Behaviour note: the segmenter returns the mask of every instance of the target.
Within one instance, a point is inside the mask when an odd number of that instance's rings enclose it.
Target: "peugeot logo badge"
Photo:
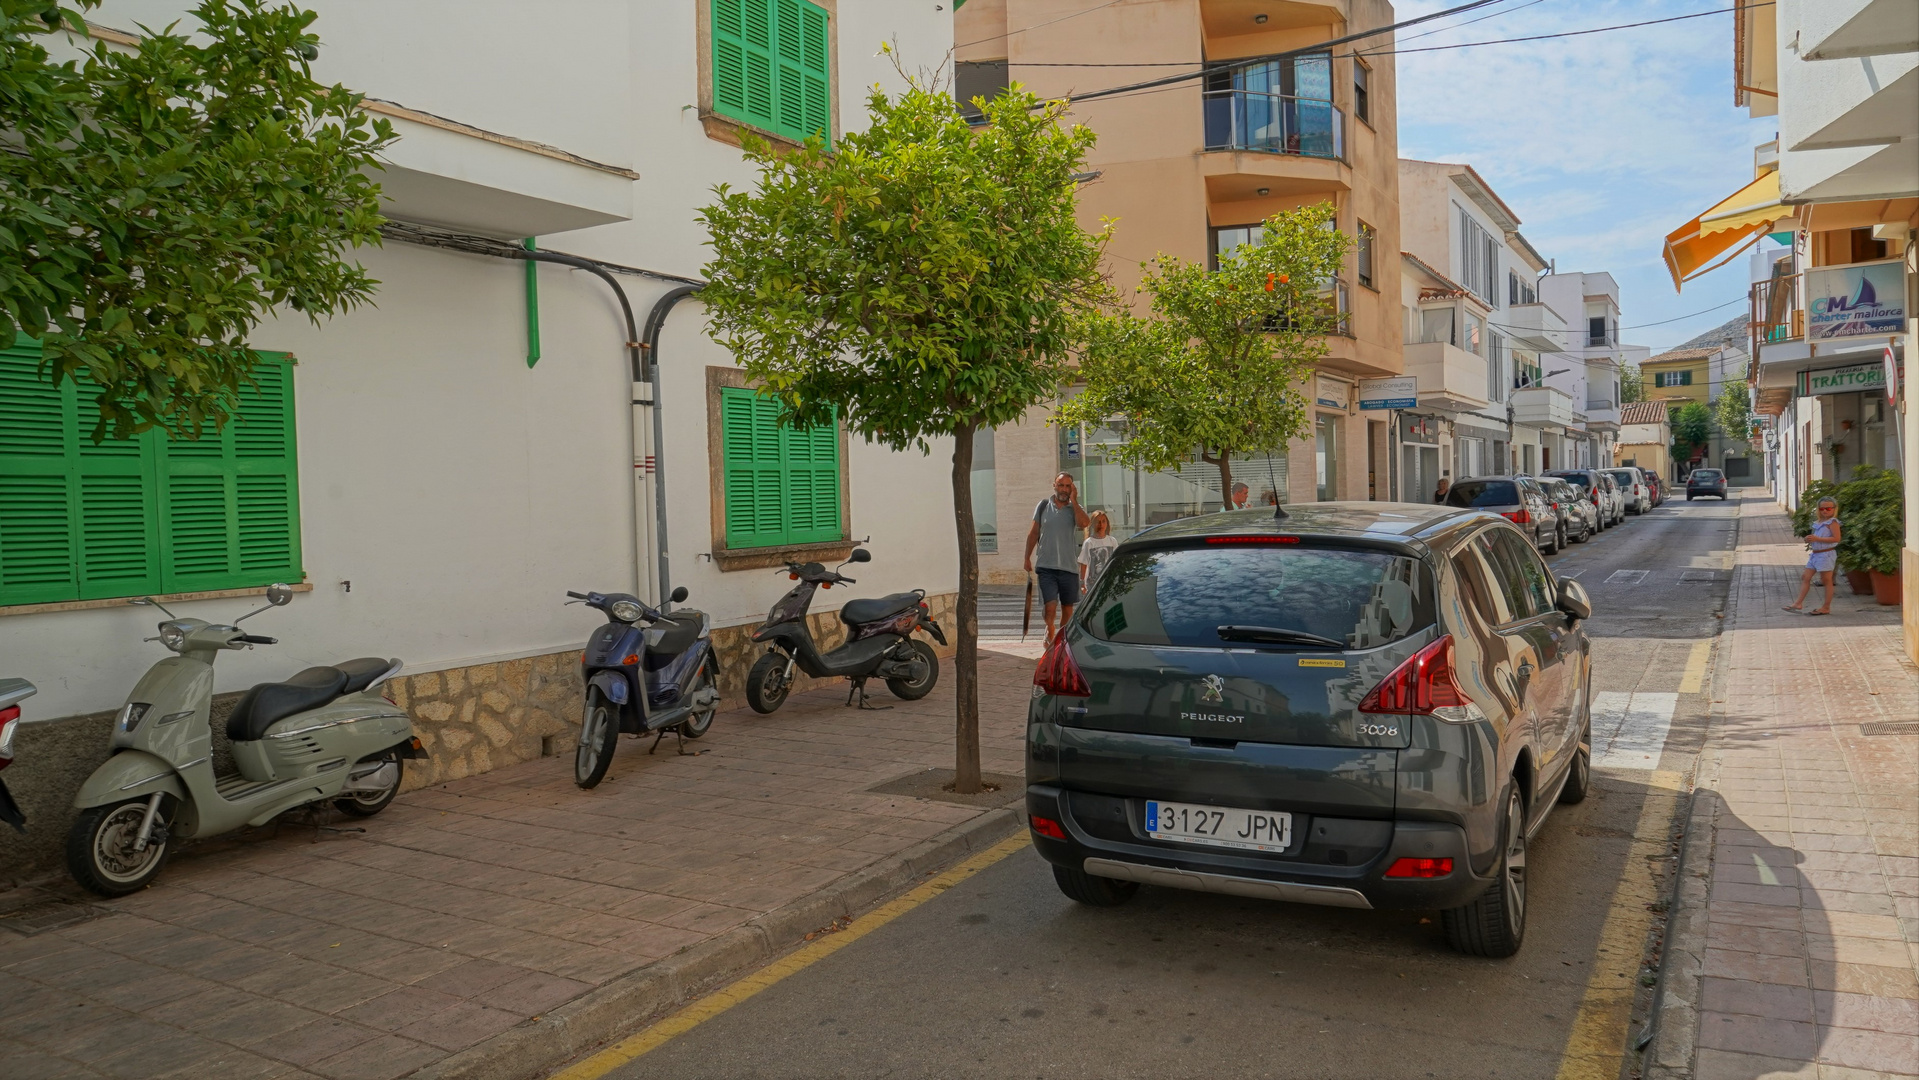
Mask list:
[[[1204,688],[1199,699],[1203,702],[1221,702],[1223,698],[1224,681],[1222,677],[1216,674],[1209,674],[1204,677],[1203,682]]]

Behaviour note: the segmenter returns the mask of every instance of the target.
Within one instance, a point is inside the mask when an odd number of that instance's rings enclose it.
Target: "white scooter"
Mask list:
[[[275,644],[277,639],[243,633],[236,624],[293,598],[287,585],[268,588],[268,604],[226,625],[175,616],[151,597],[130,601],[166,612],[156,640],[176,655],[158,661],[137,684],[112,725],[111,756],[93,772],[74,799],[80,813],[68,836],[67,867],[80,885],[105,896],[124,895],[144,887],[159,873],[175,840],[216,835],[248,825],[261,826],[286,810],[331,800],[341,811],[364,818],[385,809],[400,789],[404,758],[427,757],[404,711],[377,691],[403,667],[399,660],[365,658],[303,670],[283,682],[255,684],[238,702],[225,724],[238,772],[217,774],[213,768],[210,717],[215,658],[220,650]]]

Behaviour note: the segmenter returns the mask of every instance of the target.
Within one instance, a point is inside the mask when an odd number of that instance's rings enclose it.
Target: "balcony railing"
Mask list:
[[[1601,412],[1612,411],[1616,409],[1616,404],[1613,400],[1589,398],[1584,409],[1588,412]]]
[[[1754,284],[1750,292],[1751,307],[1749,317],[1755,344],[1759,345],[1797,340],[1805,336],[1805,311],[1800,294],[1800,275],[1779,275]]]
[[[1247,150],[1344,160],[1344,112],[1328,101],[1246,90],[1220,90],[1205,93],[1203,106],[1206,148]]]

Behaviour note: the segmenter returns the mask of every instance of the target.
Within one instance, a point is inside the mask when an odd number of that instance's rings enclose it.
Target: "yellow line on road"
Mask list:
[[[632,1061],[865,936],[1030,844],[1029,835],[1023,830],[849,923],[843,930],[815,940],[762,969],[692,1003],[646,1029],[554,1075],[551,1080],[594,1080]]]
[[[1694,642],[1679,687],[1678,693],[1701,693],[1706,674],[1712,646],[1711,640]]]
[[[1668,854],[1670,828],[1684,780],[1680,772],[1654,771],[1651,776],[1618,885],[1613,893],[1591,966],[1591,974],[1561,1058],[1556,1080],[1617,1080],[1626,1050],[1636,976],[1655,914],[1647,907],[1658,898],[1659,888],[1653,870],[1653,860]]]

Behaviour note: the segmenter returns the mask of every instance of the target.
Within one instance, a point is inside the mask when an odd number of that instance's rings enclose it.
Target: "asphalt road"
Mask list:
[[[1530,848],[1530,927],[1522,954],[1506,962],[1467,958],[1448,950],[1434,912],[1360,912],[1244,900],[1147,887],[1125,907],[1095,911],[1067,901],[1036,854],[1025,848],[877,930],[606,1075],[622,1078],[885,1077],[1197,1077],[1529,1078],[1557,1076],[1595,973],[1637,990],[1644,926],[1624,949],[1605,930],[1638,821],[1650,774],[1646,769],[1601,768],[1592,798],[1556,812]],[[1727,592],[1737,503],[1686,503],[1682,498],[1549,559],[1556,572],[1585,582],[1594,599],[1595,700],[1667,703],[1670,725],[1645,766],[1687,772],[1705,712],[1695,645],[1716,635]],[[1598,1027],[1623,1050],[1626,1005],[1614,1001],[1615,1023]],[[1622,1055],[1612,1076],[1629,1074],[1633,1062]],[[1681,693],[1690,663],[1694,687]]]

